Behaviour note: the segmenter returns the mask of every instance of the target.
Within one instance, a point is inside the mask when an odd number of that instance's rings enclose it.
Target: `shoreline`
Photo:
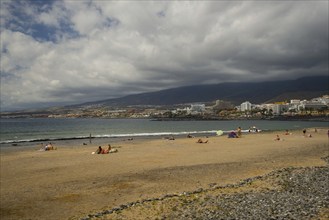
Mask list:
[[[214,183],[218,185],[233,184],[247,178],[266,174],[272,171],[288,167],[299,167],[322,166],[326,163],[319,158],[329,156],[328,145],[327,129],[322,128],[316,134],[312,128],[306,132],[313,134],[313,138],[303,138],[301,130],[294,130],[291,135],[284,136],[283,131],[267,132],[244,135],[240,138],[229,139],[225,136],[215,137],[208,137],[209,143],[205,144],[196,144],[197,138],[191,138],[181,137],[173,140],[153,138],[147,139],[143,138],[130,141],[119,140],[110,143],[112,147],[118,149],[118,153],[106,155],[94,155],[90,154],[100,145],[104,147],[110,142],[103,139],[86,146],[81,145],[81,142],[62,142],[54,143],[58,150],[43,152],[32,150],[33,146],[20,150],[1,151],[1,215],[3,219],[11,219],[15,218],[24,219],[77,219],[82,218],[91,213],[97,213],[102,210],[107,210],[131,202],[143,199],[160,197],[164,195],[195,190],[199,188],[205,188]],[[281,135],[284,141],[274,141],[276,133]]]
[[[97,136],[99,135],[88,137],[90,136],[80,137],[56,138],[45,138],[33,140],[6,141],[0,142],[0,149],[4,149],[23,146],[36,145],[49,142],[68,143],[64,145],[76,145],[77,143],[86,144],[94,142],[98,143],[107,141],[109,142],[126,141],[130,139],[143,140],[158,139],[162,139],[171,136],[178,138],[184,138],[188,133],[196,137],[203,137],[207,136],[209,137],[213,137],[217,136],[215,131],[197,131],[189,132],[183,131],[185,132],[161,132],[165,134],[158,133],[152,134],[153,133],[147,134],[132,134],[105,136]],[[280,130],[261,130],[258,132],[249,132],[246,130],[242,130],[242,134],[247,135],[257,133],[262,133],[281,132],[286,130],[285,128]],[[227,130],[222,132],[224,137],[226,135],[233,130]],[[300,130],[300,127],[295,129],[289,129],[290,132],[294,132]],[[329,129],[325,127],[316,127],[318,129]],[[309,130],[315,129],[315,127],[311,127],[306,129]]]
[[[206,135],[210,136],[215,135],[218,130],[222,130],[224,133],[234,130],[240,125],[246,132],[251,126],[255,126],[264,131],[270,131],[302,128],[319,127],[327,127],[329,123],[323,122],[298,121],[292,122],[279,121],[245,120],[230,120],[225,122],[211,121],[208,127],[208,122],[202,121],[190,121],[180,122],[176,121],[166,122],[152,122],[148,120],[140,121],[132,120],[132,127],[129,126],[131,121],[127,120],[123,121],[117,120],[110,121],[104,120],[89,121],[84,120],[70,121],[62,120],[54,121],[59,125],[53,131],[51,127],[53,123],[52,119],[48,120],[24,121],[17,123],[26,123],[26,127],[16,135],[14,123],[11,121],[5,121],[1,126],[9,125],[8,129],[4,129],[1,136],[0,147],[22,145],[26,143],[41,143],[59,141],[81,140],[87,143],[90,139],[106,138],[121,139],[142,137],[142,138],[170,136],[183,136],[189,133],[193,135]],[[100,123],[100,126],[90,126],[90,123]],[[76,132],[73,125],[80,126]],[[34,124],[38,125],[36,127],[30,126]],[[140,127],[142,129],[131,129]]]

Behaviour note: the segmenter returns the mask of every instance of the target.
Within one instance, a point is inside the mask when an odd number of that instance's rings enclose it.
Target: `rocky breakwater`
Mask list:
[[[210,184],[208,189],[199,189],[195,191],[164,195],[160,198],[147,199],[130,203],[94,214],[91,214],[81,219],[87,220],[92,219],[329,219],[329,157],[325,158],[327,166],[316,167],[294,168],[290,167],[275,171],[263,176],[258,176],[246,179],[238,183],[221,186],[214,184]]]

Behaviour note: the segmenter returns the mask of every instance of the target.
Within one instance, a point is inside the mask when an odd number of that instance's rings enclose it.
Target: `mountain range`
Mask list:
[[[142,105],[170,105],[191,103],[204,102],[211,102],[217,100],[222,100],[229,101],[234,104],[239,104],[245,101],[249,101],[252,103],[265,103],[295,99],[309,99],[321,96],[329,93],[329,76],[314,76],[310,77],[305,77],[294,80],[259,82],[229,83],[225,83],[206,85],[197,85],[174,88],[158,91],[125,96],[120,98],[116,98],[84,103],[82,104],[71,106],[69,107],[81,107],[93,105],[101,106],[120,107]]]

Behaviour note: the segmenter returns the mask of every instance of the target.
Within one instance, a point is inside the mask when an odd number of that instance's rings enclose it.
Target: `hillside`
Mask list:
[[[136,105],[169,105],[198,102],[209,102],[219,99],[229,101],[235,104],[239,104],[247,100],[253,103],[262,103],[295,99],[308,99],[320,96],[329,93],[329,76],[317,76],[315,77],[306,77],[295,80],[254,83],[225,83],[209,85],[198,85],[175,88],[152,92],[126,96],[121,98],[103,100],[101,101],[84,103],[79,105],[74,106],[79,107],[87,105],[97,105],[118,107]]]

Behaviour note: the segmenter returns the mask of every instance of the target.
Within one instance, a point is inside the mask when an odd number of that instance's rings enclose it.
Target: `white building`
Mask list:
[[[276,115],[280,115],[284,112],[285,112],[289,109],[289,105],[285,104],[275,104],[272,106],[273,114]]]
[[[205,104],[192,104],[190,108],[188,109],[187,113],[193,114],[197,114],[202,113],[205,111]]]
[[[290,100],[290,104],[293,105],[299,105],[300,104],[300,100],[298,99],[292,99],[294,100]]]
[[[298,110],[304,110],[308,109],[311,110],[311,109],[315,110],[328,108],[329,107],[321,102],[311,101],[303,100],[305,101],[301,101],[300,105],[298,106]]]
[[[298,109],[299,104],[300,106],[301,101],[298,99],[292,99],[294,100],[290,100],[289,107],[288,111],[289,110],[292,110],[297,111]]]
[[[252,104],[248,101],[244,102],[240,105],[241,112],[242,111],[250,111],[251,109]]]
[[[325,105],[329,105],[329,95],[324,95],[324,96],[316,98],[314,98],[310,101],[315,102],[319,102]]]

